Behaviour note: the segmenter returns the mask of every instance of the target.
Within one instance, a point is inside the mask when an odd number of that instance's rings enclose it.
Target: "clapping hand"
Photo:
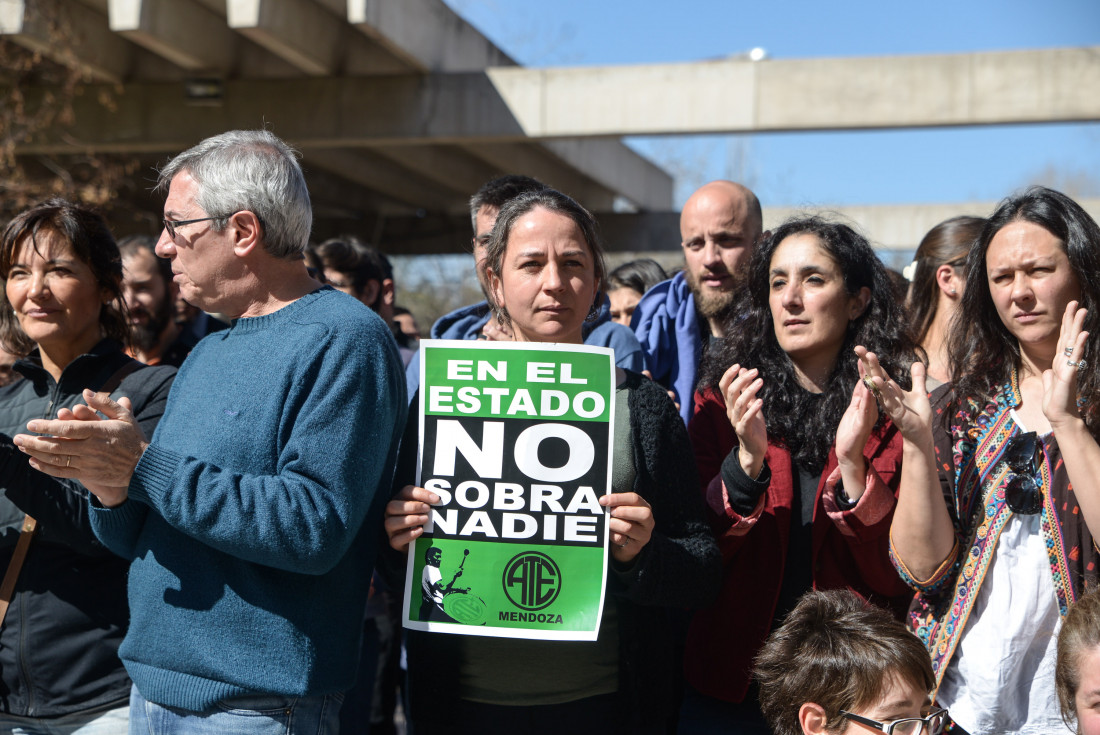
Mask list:
[[[762,409],[764,401],[756,395],[764,383],[757,369],[746,369],[735,363],[724,373],[719,383],[719,389],[724,400],[728,418],[738,438],[738,455],[742,468],[750,478],[757,478],[761,472],[767,447],[767,429]]]
[[[866,373],[862,362],[857,363],[861,379],[854,387],[851,400],[848,407],[842,416],[836,432],[835,445],[838,462],[842,469],[851,468],[857,476],[861,476],[865,473],[864,449],[879,415],[877,400],[881,392],[877,387],[873,391],[865,379]],[[852,493],[859,492],[858,488],[846,487],[850,498]]]
[[[886,372],[879,362],[878,357],[861,346],[856,346],[855,351],[861,363],[861,374],[868,376],[878,392],[878,399],[884,412],[898,428],[904,438],[908,441],[931,446],[932,429],[932,411],[926,388],[926,368],[922,362],[914,362],[911,367],[912,390],[904,391]]]

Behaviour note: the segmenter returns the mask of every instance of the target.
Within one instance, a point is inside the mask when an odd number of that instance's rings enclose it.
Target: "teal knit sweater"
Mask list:
[[[187,358],[171,391],[164,415],[131,480],[128,500],[114,509],[94,508],[93,529],[105,545],[131,561],[128,591],[132,622],[119,654],[138,689],[148,701],[199,712],[226,698],[261,693],[288,696],[310,696],[341,691],[354,683],[362,615],[406,407],[402,366],[392,336],[381,320],[358,301],[325,287],[272,314],[236,320],[230,329],[207,336]]]

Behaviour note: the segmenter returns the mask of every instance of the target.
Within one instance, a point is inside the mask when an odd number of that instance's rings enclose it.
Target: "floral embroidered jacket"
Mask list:
[[[1012,471],[1000,458],[1008,440],[1022,431],[1010,414],[1021,402],[1016,373],[987,403],[967,398],[951,419],[948,431],[941,420],[948,403],[949,385],[933,393],[935,455],[941,485],[955,529],[955,546],[940,568],[927,580],[917,580],[891,546],[891,558],[904,580],[918,592],[909,613],[909,624],[929,649],[938,686],[955,651],[993,557],[1001,531],[1013,513],[1005,502],[1005,488]],[[1044,493],[1041,524],[1061,616],[1086,587],[1097,583],[1099,555],[1082,517],[1053,434],[1043,437],[1043,459],[1038,468]]]

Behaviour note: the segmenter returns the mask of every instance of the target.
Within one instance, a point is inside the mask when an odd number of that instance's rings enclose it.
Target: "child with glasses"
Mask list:
[[[888,612],[869,604],[847,590],[807,591],[782,625],[773,632],[756,658],[755,676],[759,683],[761,708],[775,735],[803,735],[880,732],[892,735],[940,735],[947,721],[947,711],[929,706],[929,694],[935,682],[928,654],[922,643]]]

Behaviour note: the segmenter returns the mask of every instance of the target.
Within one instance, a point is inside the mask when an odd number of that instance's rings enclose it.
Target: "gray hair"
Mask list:
[[[540,190],[520,194],[502,206],[487,246],[486,259],[486,270],[495,274],[499,278],[502,272],[505,253],[512,229],[518,219],[540,207],[567,217],[575,222],[591,252],[595,279],[598,288],[602,291],[606,278],[606,271],[602,242],[599,235],[597,222],[591,213],[570,197],[556,190],[546,187]],[[510,324],[511,320],[505,308],[496,302],[495,296],[490,292],[489,301],[494,315],[501,324]]]
[[[263,247],[272,256],[283,258],[299,257],[307,245],[312,223],[312,210],[308,190],[295,151],[271,132],[264,130],[235,130],[208,138],[173,158],[160,170],[157,188],[167,192],[173,178],[186,170],[198,184],[197,204],[213,219],[212,226],[215,231],[224,231],[231,216],[240,211],[251,211],[261,222]]]

